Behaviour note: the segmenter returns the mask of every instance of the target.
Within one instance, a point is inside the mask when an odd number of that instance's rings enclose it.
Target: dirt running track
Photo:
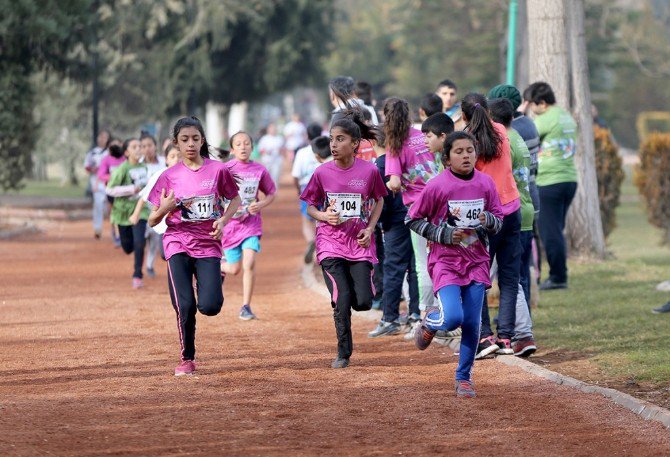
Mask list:
[[[624,455],[647,456],[670,455],[670,432],[656,422],[647,422],[599,396],[578,393],[490,360],[476,363],[474,375],[479,397],[470,401],[454,398],[453,380],[456,358],[439,345],[421,353],[399,337],[371,340],[365,336],[374,323],[363,319],[354,319],[355,354],[348,370],[332,370],[329,365],[335,353],[335,338],[329,303],[302,285],[300,275],[302,249],[296,197],[286,184],[277,203],[265,212],[266,233],[258,266],[259,281],[253,307],[261,319],[245,323],[237,318],[241,295],[240,278],[226,280],[224,309],[218,317],[198,316],[198,376],[175,378],[171,373],[178,360],[178,339],[175,316],[168,299],[164,264],[159,266],[157,279],[147,279],[143,291],[130,290],[131,259],[112,247],[109,239],[94,241],[89,222],[47,223],[45,233],[0,242],[0,347],[4,350],[0,368],[0,455],[454,455]]]

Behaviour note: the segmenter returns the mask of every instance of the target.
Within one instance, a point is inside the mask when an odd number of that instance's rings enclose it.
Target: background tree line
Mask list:
[[[261,100],[269,94],[300,86],[324,87],[329,76],[346,73],[373,84],[378,101],[389,95],[400,95],[415,103],[445,77],[457,81],[462,94],[471,90],[484,91],[503,80],[508,0],[461,0],[285,0],[61,0],[25,0],[18,2],[0,0],[3,14],[0,20],[0,151],[0,187],[15,188],[27,172],[38,176],[48,163],[60,162],[72,177],[91,141],[91,114],[92,80],[97,76],[100,90],[100,124],[119,134],[136,133],[138,126],[151,121],[167,125],[175,115],[201,112],[208,101],[225,104]],[[670,99],[670,6],[663,0],[627,1],[587,0],[585,4],[588,59],[592,97],[620,143],[633,148],[639,143],[634,126],[637,113],[646,110],[666,110]],[[529,74],[521,59],[517,79],[522,89]],[[523,36],[526,18],[520,16],[519,33]],[[520,12],[525,11],[525,0],[520,0]]]

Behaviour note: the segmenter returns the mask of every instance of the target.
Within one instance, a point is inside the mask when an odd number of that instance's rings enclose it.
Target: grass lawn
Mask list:
[[[85,189],[85,182],[81,181],[79,186],[73,186],[69,184],[63,185],[60,180],[37,181],[33,180],[26,180],[24,188],[17,192],[15,191],[9,191],[5,193],[8,195],[38,196],[46,196],[60,198],[77,198],[84,197]]]
[[[655,285],[662,280],[670,279],[670,247],[660,245],[660,231],[648,224],[644,206],[629,176],[622,189],[622,201],[617,211],[617,227],[608,240],[608,248],[613,258],[600,263],[580,263],[572,259],[568,262],[570,287],[567,291],[547,291],[542,293],[538,309],[533,311],[535,336],[543,350],[537,355],[539,359],[548,352],[580,354],[581,358],[607,378],[623,380],[629,383],[648,382],[655,384],[668,383],[670,379],[670,314],[651,314],[651,309],[670,300],[670,293],[655,291]],[[562,370],[555,366],[551,369]]]

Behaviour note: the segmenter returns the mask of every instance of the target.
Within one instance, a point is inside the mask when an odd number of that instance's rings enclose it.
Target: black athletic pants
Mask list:
[[[352,261],[341,258],[329,257],[321,261],[324,278],[331,295],[331,301],[338,344],[338,357],[350,359],[353,349],[351,326],[351,309],[358,311],[365,311],[371,309],[372,301],[374,294],[374,286],[372,282],[373,267],[369,261]]]
[[[223,304],[222,282],[220,266],[222,260],[218,257],[194,258],[184,253],[179,253],[173,255],[168,261],[168,283],[171,300],[177,315],[178,326],[182,360],[194,360],[195,352],[196,310],[207,316],[213,316],[219,313]],[[194,276],[196,278],[197,300],[195,294],[193,283]]]
[[[136,225],[118,225],[121,247],[126,254],[134,253],[134,267],[133,278],[143,278],[142,270],[146,240],[145,236],[147,221],[140,219]]]

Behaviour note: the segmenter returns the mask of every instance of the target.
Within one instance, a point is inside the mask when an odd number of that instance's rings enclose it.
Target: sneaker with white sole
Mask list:
[[[133,277],[132,280],[132,288],[135,289],[139,289],[143,287],[143,281],[141,278]]]
[[[184,360],[175,368],[174,373],[175,376],[183,376],[192,375],[196,372],[196,367],[194,361],[190,360]]]
[[[384,336],[396,335],[396,334],[400,333],[401,328],[399,322],[387,322],[381,321],[374,330],[368,333],[368,338],[374,338]]]
[[[666,292],[670,292],[670,280],[667,280],[660,283],[656,286],[656,290],[659,291]]]
[[[493,354],[500,349],[495,340],[493,336],[489,336],[480,340],[475,358],[476,360],[484,358],[489,356]]]
[[[499,348],[496,352],[497,355],[513,355],[514,353],[510,339],[503,339],[499,338],[496,340],[496,344]]]
[[[250,305],[244,305],[240,310],[239,318],[242,320],[249,320],[256,319],[256,315],[251,311]]]
[[[528,357],[535,352],[536,352],[537,348],[535,341],[532,337],[526,337],[512,342],[512,347],[514,355],[518,357]]]

